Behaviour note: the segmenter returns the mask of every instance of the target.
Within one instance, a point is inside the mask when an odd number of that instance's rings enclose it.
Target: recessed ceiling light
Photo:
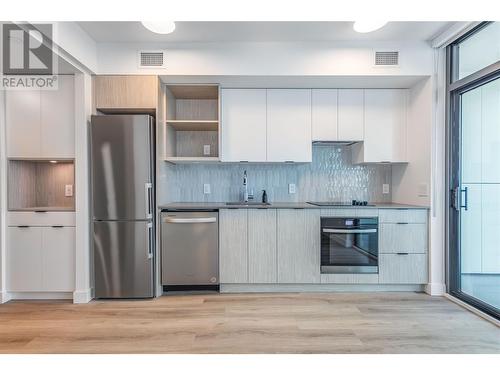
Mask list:
[[[377,30],[381,28],[387,24],[387,21],[378,21],[373,20],[369,21],[355,21],[353,27],[354,30],[360,33],[366,33],[371,32]]]
[[[172,33],[175,29],[175,22],[171,21],[155,21],[149,22],[141,21],[142,25],[149,30],[155,33],[162,34],[167,34]]]
[[[56,164],[58,162],[55,160],[50,160],[50,163]]]

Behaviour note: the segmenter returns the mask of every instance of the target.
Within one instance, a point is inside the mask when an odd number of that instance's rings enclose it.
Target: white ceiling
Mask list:
[[[176,29],[173,33],[166,35],[155,34],[144,28],[140,22],[77,22],[96,42],[220,42],[302,42],[325,41],[425,41],[430,40],[452,24],[452,22],[390,22],[382,28],[374,32],[363,34],[355,32],[352,28],[352,22],[176,22]]]

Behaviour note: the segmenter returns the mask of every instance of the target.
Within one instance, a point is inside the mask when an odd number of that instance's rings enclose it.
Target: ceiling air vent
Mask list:
[[[375,54],[375,66],[398,66],[399,64],[399,52],[397,51],[376,51]]]
[[[165,67],[164,51],[139,51],[139,68],[161,68]]]

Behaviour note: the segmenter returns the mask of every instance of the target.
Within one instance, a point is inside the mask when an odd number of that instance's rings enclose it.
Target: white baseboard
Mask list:
[[[10,300],[11,300],[11,294],[5,291],[1,291],[0,294],[0,304],[2,304],[8,302]]]
[[[82,290],[78,290],[73,292],[73,303],[77,304],[81,304],[90,302],[92,299],[92,295],[90,287],[89,289]]]
[[[72,300],[72,292],[9,292],[9,296],[11,300]]]
[[[387,284],[220,284],[220,293],[282,293],[291,292],[295,293],[299,292],[420,292],[424,291],[424,286],[417,284],[385,285]]]
[[[459,299],[446,293],[445,292],[444,297],[455,303],[479,316],[492,323],[498,327],[500,327],[500,321],[483,312],[479,310]]]
[[[444,296],[446,293],[446,286],[445,284],[435,283],[430,283],[426,285],[425,290],[426,293],[432,296]]]

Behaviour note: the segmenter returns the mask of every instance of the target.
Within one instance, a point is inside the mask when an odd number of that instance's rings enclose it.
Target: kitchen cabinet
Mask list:
[[[379,283],[384,284],[426,284],[428,281],[428,267],[427,254],[414,254],[402,253],[400,254],[379,254]]]
[[[153,113],[156,111],[158,94],[158,81],[157,76],[151,75],[99,75],[94,77],[95,108],[104,113],[137,112],[149,112]]]
[[[424,284],[428,282],[428,268],[427,253],[428,249],[427,210],[423,209],[380,209],[379,212],[379,283],[384,284]]]
[[[339,141],[338,130],[338,104],[338,89],[312,89],[312,141]]]
[[[238,162],[242,161],[255,162],[263,162],[267,161],[266,147],[266,131],[267,127],[266,112],[267,105],[266,100],[266,89],[222,89],[221,94],[222,116],[221,114],[222,128],[222,151],[221,153],[223,162]]]
[[[41,144],[40,140],[41,128],[40,110],[41,102],[41,90],[26,90],[18,91],[12,90],[5,93],[6,109],[7,145],[7,153],[9,157],[30,158],[36,158],[41,156]]]
[[[320,215],[318,210],[296,209],[281,209],[278,211],[277,230],[278,283],[320,283]]]
[[[428,247],[427,228],[426,224],[394,223],[380,223],[379,251],[381,253],[396,253],[400,252],[417,253],[426,253]]]
[[[72,292],[74,288],[75,266],[75,227],[55,227],[19,226],[17,227],[8,227],[7,266],[8,291],[13,292]]]
[[[406,153],[406,132],[407,120],[406,122],[407,93],[407,89],[366,89],[364,92],[364,142],[352,145],[353,157],[353,163],[402,163],[407,162]]]
[[[249,209],[248,215],[248,283],[277,283],[277,249],[276,244],[277,214],[276,209]]]
[[[75,267],[75,227],[46,227],[42,229],[42,261],[41,265],[42,273],[42,286],[44,291],[59,292],[72,292],[74,289]]]
[[[267,162],[312,162],[312,157],[311,108],[311,89],[267,89]]]
[[[74,158],[74,125],[75,121],[74,114],[74,77],[69,76],[58,76],[58,90],[50,90],[6,91],[7,154],[9,158],[52,158],[57,159]]]
[[[338,141],[364,141],[364,89],[338,89]]]
[[[219,261],[220,283],[248,283],[248,243],[247,236],[248,218],[246,209],[225,209],[219,211]]]
[[[8,227],[7,268],[6,266],[7,276],[7,289],[11,292],[35,292],[43,290],[42,281],[42,227]]]
[[[73,76],[58,76],[58,89],[43,91],[41,97],[41,154],[45,157],[74,158],[75,154],[75,122],[74,99],[74,81]]]

